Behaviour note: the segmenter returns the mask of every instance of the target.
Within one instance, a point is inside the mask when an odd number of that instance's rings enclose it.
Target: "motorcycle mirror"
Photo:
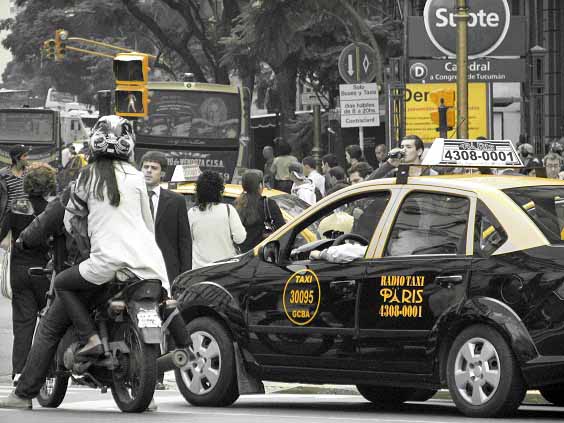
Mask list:
[[[30,200],[28,199],[17,199],[12,202],[11,208],[11,212],[15,214],[24,215],[33,215],[34,213],[34,209],[32,204]]]

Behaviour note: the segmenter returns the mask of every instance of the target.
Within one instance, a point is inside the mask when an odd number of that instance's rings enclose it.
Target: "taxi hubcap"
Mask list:
[[[188,389],[194,394],[201,395],[208,393],[215,387],[219,378],[221,370],[221,354],[219,345],[212,335],[203,331],[198,331],[191,334],[192,345],[191,350],[193,352],[195,359],[189,362],[180,370],[183,382]]]
[[[481,338],[472,338],[465,343],[460,349],[457,354],[455,362],[454,377],[457,390],[464,400],[473,405],[482,405],[489,401],[495,393],[499,385],[500,379],[500,362],[498,354],[494,346],[488,340]]]

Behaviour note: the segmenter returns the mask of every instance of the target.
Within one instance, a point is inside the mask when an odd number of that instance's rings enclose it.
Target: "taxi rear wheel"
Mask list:
[[[364,398],[376,405],[383,407],[391,407],[398,406],[406,401],[410,400],[416,390],[412,388],[405,388],[384,386],[364,385],[356,385],[358,391]]]
[[[451,396],[457,407],[463,414],[473,417],[498,417],[512,414],[517,410],[523,399],[526,392],[520,369],[511,349],[500,333],[487,325],[474,325],[464,330],[454,341],[449,352],[447,363],[447,381]]]
[[[550,402],[556,406],[564,406],[564,384],[558,384],[550,386],[541,388],[539,390],[542,396],[549,402]]]
[[[185,326],[192,341],[191,349],[195,358],[184,367],[175,371],[175,378],[179,389],[184,398],[191,404],[197,406],[227,406],[236,401],[239,395],[238,391],[233,342],[228,332],[220,323],[210,317],[201,317],[190,322]]]

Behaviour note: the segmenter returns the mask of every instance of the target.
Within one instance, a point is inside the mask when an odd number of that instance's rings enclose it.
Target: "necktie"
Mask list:
[[[152,199],[155,194],[156,193],[152,190],[150,190],[149,192],[148,190],[150,208],[151,214],[154,221],[155,216],[154,215],[154,208],[153,199]]]

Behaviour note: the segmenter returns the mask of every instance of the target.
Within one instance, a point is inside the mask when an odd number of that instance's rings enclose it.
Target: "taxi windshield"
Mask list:
[[[552,244],[564,244],[564,188],[552,186],[537,186],[533,187],[522,187],[503,190],[506,194],[524,210]]]
[[[293,195],[287,194],[281,194],[279,195],[275,195],[271,197],[274,201],[275,200],[281,210],[294,217],[299,215],[306,209],[311,206],[308,203]],[[318,224],[316,223],[307,228],[312,231],[318,236]]]

